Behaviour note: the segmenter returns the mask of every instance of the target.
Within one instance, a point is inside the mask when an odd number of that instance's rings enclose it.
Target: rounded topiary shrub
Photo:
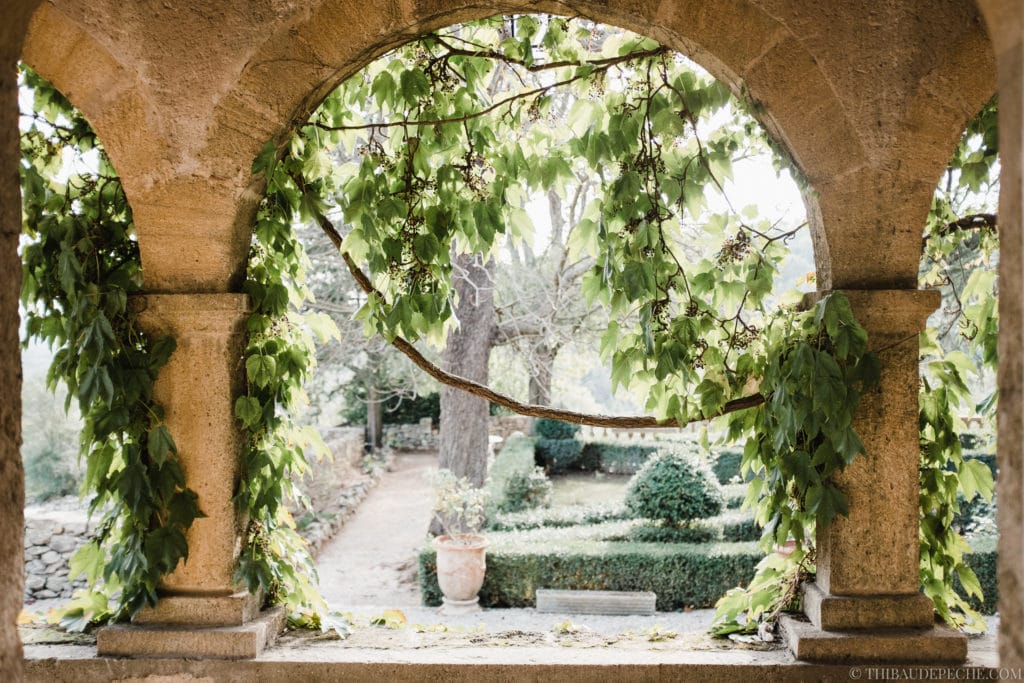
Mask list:
[[[573,439],[580,430],[580,425],[544,418],[539,418],[534,421],[533,429],[534,433],[539,436],[548,439]]]
[[[505,499],[499,507],[499,511],[504,513],[515,512],[541,507],[546,507],[550,504],[553,486],[541,467],[535,467],[529,471],[517,471],[512,474],[507,481],[504,488]]]
[[[705,463],[692,456],[673,450],[660,450],[630,480],[626,497],[626,506],[630,513],[636,517],[662,521],[667,524],[677,525],[719,514],[723,506],[722,492],[714,476]]]

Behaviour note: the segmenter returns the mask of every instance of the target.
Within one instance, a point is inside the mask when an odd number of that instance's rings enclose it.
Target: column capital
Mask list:
[[[870,332],[882,333],[893,332],[922,331],[928,318],[941,304],[941,294],[936,290],[906,289],[839,289],[810,292],[804,295],[803,305],[809,308],[826,296],[834,292],[843,293],[850,302],[854,315],[863,327]]]
[[[243,293],[149,293],[134,295],[130,298],[130,306],[138,316],[143,329],[155,333],[176,336],[183,334],[209,333],[220,334],[233,331],[238,322],[247,318],[251,311],[249,296]]]

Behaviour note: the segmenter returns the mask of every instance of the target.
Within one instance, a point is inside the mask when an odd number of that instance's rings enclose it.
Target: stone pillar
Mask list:
[[[1024,355],[1024,192],[1024,6],[1018,0],[980,0],[980,4],[997,57],[998,73],[1000,155],[1001,160],[999,219],[1000,256],[999,267],[1000,315],[998,384],[999,389],[997,458],[999,470],[997,485],[998,509],[998,567],[1000,628],[999,633],[999,665],[1011,669],[1024,668]]]
[[[36,2],[15,0],[4,6],[4,19],[0,26],[0,385],[3,389],[3,398],[0,402],[0,667],[4,680],[19,681],[23,679],[23,652],[16,625],[24,590],[23,538],[24,528],[24,475],[20,452],[21,440],[21,352],[19,344],[19,293],[21,281],[21,264],[17,249],[21,226],[21,211],[19,175],[18,114],[16,67],[27,23]]]
[[[843,290],[857,318],[869,333],[869,347],[879,355],[882,371],[880,386],[863,396],[853,424],[867,451],[834,479],[848,499],[849,515],[837,517],[831,526],[817,533],[817,581],[804,586],[803,607],[811,625],[788,618],[785,623],[791,646],[799,659],[960,662],[966,658],[966,638],[947,629],[935,627],[932,604],[919,590],[919,520],[918,335],[941,300],[938,291],[906,290]],[[828,292],[808,296],[812,303]]]
[[[166,424],[175,441],[188,486],[198,494],[200,510],[207,516],[195,520],[187,535],[190,556],[173,573],[165,577],[159,589],[167,595],[225,596],[238,592],[233,577],[246,521],[239,518],[232,500],[239,480],[240,458],[245,443],[233,410],[234,400],[245,390],[242,363],[245,339],[244,326],[248,314],[246,294],[163,294],[142,296],[134,303],[140,308],[138,323],[152,340],[171,335],[176,341],[176,349],[166,366],[161,369],[154,387],[154,399],[165,411]]]
[[[154,398],[163,408],[168,429],[175,440],[188,486],[198,494],[199,507],[206,517],[195,520],[187,535],[189,557],[159,585],[160,599],[156,607],[139,612],[132,626],[113,626],[99,631],[97,644],[100,655],[254,657],[279,629],[284,610],[271,610],[260,616],[261,598],[236,585],[234,574],[247,521],[238,513],[232,500],[238,484],[244,439],[234,414],[234,402],[244,389],[243,357],[248,301],[246,294],[224,293],[148,294],[134,299],[142,329],[153,339],[172,335],[178,344],[167,365],[161,369],[154,388]]]

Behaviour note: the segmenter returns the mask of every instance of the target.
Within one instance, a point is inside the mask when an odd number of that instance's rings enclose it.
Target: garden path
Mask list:
[[[382,609],[419,607],[420,599],[416,576],[416,557],[426,538],[432,503],[432,489],[427,475],[438,466],[435,452],[402,452],[395,456],[392,466],[334,538],[324,544],[317,559],[322,594],[330,607],[345,612],[369,612]]]

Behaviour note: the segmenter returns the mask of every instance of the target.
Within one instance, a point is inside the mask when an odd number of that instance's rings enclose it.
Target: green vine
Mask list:
[[[33,91],[34,109],[22,113],[21,156],[24,237],[22,247],[24,270],[22,300],[26,313],[27,338],[46,342],[56,352],[47,377],[51,390],[61,381],[69,388],[68,402],[77,398],[84,423],[80,445],[86,469],[82,492],[91,496],[90,512],[102,515],[95,539],[81,548],[72,562],[72,573],[85,572],[91,586],[66,611],[72,626],[83,627],[90,621],[129,617],[147,604],[156,604],[158,580],[189,556],[184,533],[200,514],[195,493],[187,488],[173,439],[163,423],[163,413],[152,397],[153,381],[175,348],[173,338],[149,339],[138,327],[128,299],[141,291],[141,265],[130,212],[121,183],[84,118],[48,83],[23,67],[21,84]]]
[[[256,166],[254,172],[268,171],[268,190],[259,210],[244,289],[252,301],[253,313],[247,324],[247,343],[244,359],[248,392],[236,400],[235,413],[249,437],[236,504],[250,519],[237,575],[253,592],[262,588],[271,603],[288,605],[293,625],[323,627],[326,607],[316,587],[317,573],[306,543],[298,534],[285,502],[292,500],[309,505],[294,480],[308,468],[304,450],[311,449],[318,458],[331,457],[318,431],[313,426],[297,427],[293,412],[308,401],[302,388],[315,365],[314,334],[322,343],[339,333],[330,318],[320,313],[300,313],[300,306],[312,297],[305,285],[307,259],[292,227],[292,214],[297,208],[280,186],[286,179],[287,162],[270,167]]]

